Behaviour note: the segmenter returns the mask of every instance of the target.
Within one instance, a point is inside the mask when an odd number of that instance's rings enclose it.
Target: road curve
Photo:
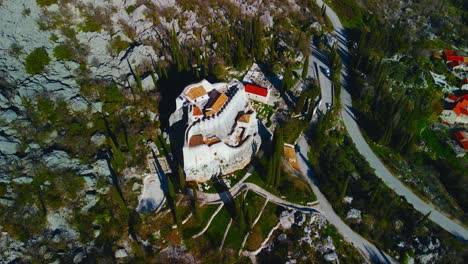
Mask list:
[[[353,244],[361,253],[361,255],[374,263],[397,263],[394,259],[386,254],[364,238],[355,232],[336,214],[331,205],[326,198],[320,191],[311,166],[306,157],[309,150],[309,145],[302,133],[297,143],[297,148],[296,148],[298,160],[298,165],[302,174],[302,175],[311,187],[319,202],[321,211],[329,222],[335,226],[340,234],[344,237],[345,240]]]
[[[425,202],[418,197],[408,188],[390,173],[369,146],[362,135],[353,112],[352,101],[351,95],[348,91],[348,67],[349,57],[348,53],[346,32],[335,12],[330,7],[325,4],[327,6],[326,10],[326,14],[335,29],[334,34],[338,40],[339,50],[343,63],[341,78],[342,85],[341,94],[342,114],[341,112],[342,119],[349,134],[361,155],[363,155],[370,165],[375,171],[375,173],[379,178],[399,195],[405,197],[408,203],[414,206],[416,210],[423,214],[432,213],[428,216],[433,222],[460,239],[468,241],[468,231],[463,225],[452,220],[431,205]],[[315,0],[320,7],[325,3],[321,0]]]

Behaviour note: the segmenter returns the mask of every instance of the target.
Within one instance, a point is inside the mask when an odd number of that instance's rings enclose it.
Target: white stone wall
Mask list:
[[[261,103],[268,104],[268,102],[270,94],[270,90],[269,89],[266,97],[265,97],[250,93],[246,93],[248,98],[251,100],[253,100]]]
[[[243,168],[250,163],[251,158],[259,150],[261,143],[261,139],[258,133],[258,124],[255,111],[251,114],[249,123],[236,123],[236,118],[240,111],[244,111],[251,110],[247,96],[243,86],[240,82],[236,81],[229,84],[230,87],[237,86],[238,90],[225,104],[218,114],[192,123],[193,119],[189,117],[188,126],[185,132],[183,152],[184,168],[187,181],[194,181],[203,182],[209,180],[211,177],[222,174],[228,174]],[[212,135],[217,136],[221,141],[210,146],[204,144],[194,147],[189,147],[189,141],[191,136],[201,134],[206,138]],[[242,145],[237,146],[231,146],[225,143],[226,138],[231,134],[236,126],[241,126],[245,128]],[[181,97],[186,103],[180,102],[176,104],[181,107],[171,116],[171,120],[177,119],[183,111],[183,107],[191,107],[186,105],[188,98],[183,95]],[[228,86],[224,83],[209,85],[216,89],[224,93]],[[183,90],[187,91],[189,87],[194,87],[192,85]]]
[[[235,95],[233,96],[219,115],[215,115],[200,121],[193,126],[188,133],[189,138],[193,135],[201,134],[204,135],[209,135],[211,134],[216,135],[220,138],[225,138],[231,131],[235,123],[235,119],[238,113],[244,110],[248,103],[247,99],[246,94],[243,89],[239,89]]]

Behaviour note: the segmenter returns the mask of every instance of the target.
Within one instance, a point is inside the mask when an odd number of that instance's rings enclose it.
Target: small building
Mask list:
[[[274,88],[273,84],[269,80],[265,75],[258,64],[254,63],[246,74],[243,79],[243,83],[245,84],[245,91],[249,99],[255,101],[263,103],[272,105],[271,98]]]
[[[286,143],[285,143],[283,147],[283,154],[285,158],[288,162],[294,169],[299,170],[298,164],[297,161],[297,156],[294,145],[293,145]]]
[[[458,97],[453,94],[451,94],[447,95],[444,99],[444,101],[446,101],[448,103],[454,103],[458,101],[459,99]]]
[[[458,101],[452,109],[447,109],[443,110],[440,116],[441,119],[449,124],[468,124],[468,100],[462,98],[462,99]]]
[[[468,132],[466,131],[458,131],[454,133],[454,135],[458,142],[460,146],[461,147],[466,151],[468,151]]]
[[[266,104],[268,104],[269,99],[271,90],[269,90],[266,88],[253,84],[248,83],[245,87],[245,90],[247,94],[247,97],[251,100],[259,102]]]
[[[468,65],[468,56],[452,50],[445,50],[442,52],[442,56],[446,63],[448,63],[452,69],[457,70],[465,70],[467,65]]]

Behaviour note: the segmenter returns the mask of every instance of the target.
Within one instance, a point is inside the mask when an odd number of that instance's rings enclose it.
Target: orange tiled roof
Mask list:
[[[239,122],[248,123],[250,122],[250,114],[244,114],[239,118]]]
[[[199,97],[204,95],[207,94],[207,93],[203,86],[201,85],[194,87],[189,90],[186,94],[190,99],[194,100]]]
[[[289,146],[284,145],[283,148],[284,152],[284,156],[289,160],[289,159],[294,160],[296,159],[296,153],[294,149],[295,148],[293,148]]]
[[[208,145],[209,146],[210,146],[221,141],[220,140],[218,137],[214,136],[215,137],[212,137],[204,141],[204,143]]]
[[[207,110],[207,115],[211,115],[216,113],[221,109],[224,104],[228,99],[228,98],[225,94],[221,94],[214,102],[211,106],[208,106]]]
[[[189,147],[194,147],[204,144],[203,136],[201,135],[192,135],[189,141]]]
[[[456,104],[456,105],[453,109],[453,110],[457,116],[460,116],[461,114],[466,115],[468,115],[468,100],[463,100]]]
[[[457,102],[459,98],[453,94],[450,94],[446,96],[446,98],[456,102],[456,100]]]
[[[468,150],[468,137],[466,133],[467,132],[459,131],[454,133],[455,136],[458,140],[465,150]]]
[[[203,115],[202,111],[201,110],[198,106],[194,105],[193,108],[193,115],[195,116],[199,116]]]

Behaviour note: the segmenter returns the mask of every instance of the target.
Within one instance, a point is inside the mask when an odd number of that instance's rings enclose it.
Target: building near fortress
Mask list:
[[[250,163],[251,159],[260,148],[261,140],[258,130],[258,122],[255,111],[251,107],[243,84],[236,80],[226,83],[218,83],[212,84],[205,80],[187,86],[176,100],[176,109],[169,119],[171,127],[176,123],[182,124],[181,128],[184,128],[182,151],[183,161],[183,167],[187,181],[205,182],[214,176],[228,174],[243,168]]]

